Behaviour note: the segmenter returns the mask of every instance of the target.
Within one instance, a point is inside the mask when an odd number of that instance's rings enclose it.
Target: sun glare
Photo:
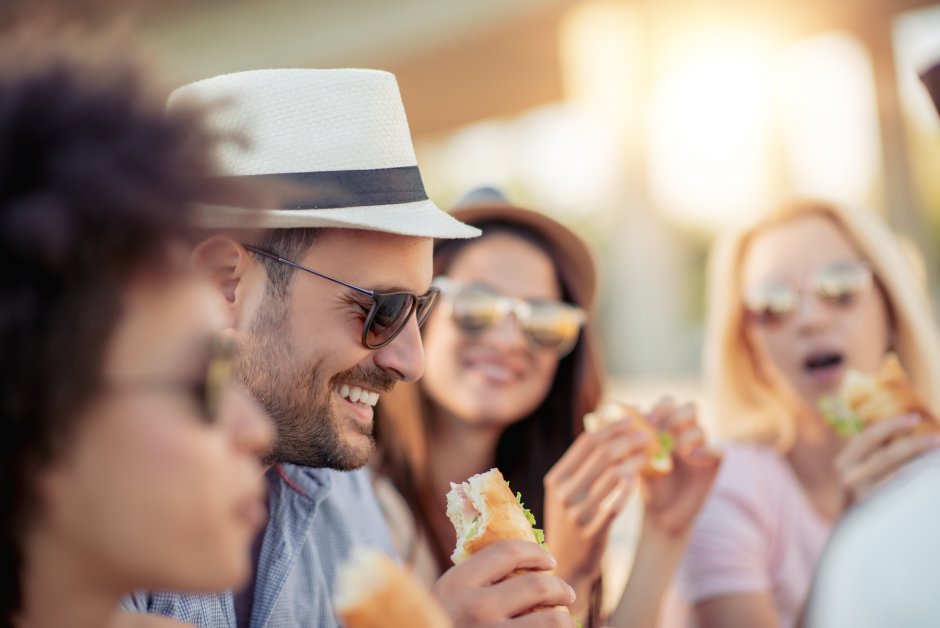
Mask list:
[[[656,202],[680,221],[699,225],[716,226],[735,220],[764,203],[770,189],[768,156],[770,151],[770,102],[772,87],[769,57],[764,45],[756,38],[716,35],[706,40],[690,41],[674,54],[672,66],[653,87],[647,130],[647,145],[651,192]]]

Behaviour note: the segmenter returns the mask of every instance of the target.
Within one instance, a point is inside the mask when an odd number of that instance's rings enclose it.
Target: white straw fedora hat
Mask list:
[[[396,79],[389,72],[361,69],[276,69],[241,72],[217,76],[180,87],[169,96],[168,109],[194,102],[211,106],[208,122],[214,130],[239,137],[244,141],[223,143],[218,158],[221,174],[230,179],[281,181],[290,184],[293,193],[276,208],[257,210],[211,205],[202,205],[198,219],[203,226],[215,228],[238,227],[250,212],[254,226],[265,228],[300,228],[305,227],[356,228],[423,237],[446,238],[467,238],[479,235],[479,230],[457,221],[429,200],[423,185]]]

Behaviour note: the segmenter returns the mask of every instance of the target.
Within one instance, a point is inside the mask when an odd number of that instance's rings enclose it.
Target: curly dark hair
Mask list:
[[[98,44],[80,35],[29,31],[0,41],[0,345],[4,354],[0,368],[0,590],[0,626],[9,626],[22,606],[23,535],[38,509],[33,478],[60,455],[79,412],[95,391],[106,344],[120,314],[122,289],[133,274],[169,272],[173,245],[188,242],[194,237],[187,218],[214,170],[212,158],[218,139],[206,128],[203,113],[193,108],[165,114],[165,93],[154,88],[139,58],[119,37],[98,38]]]

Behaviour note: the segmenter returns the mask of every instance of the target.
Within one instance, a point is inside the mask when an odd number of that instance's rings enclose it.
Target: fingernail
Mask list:
[[[554,557],[549,554],[548,557],[550,561],[551,565],[553,569],[558,566],[557,565],[557,561]]]
[[[932,434],[925,437],[926,442],[928,446],[935,447],[940,446],[940,434]]]
[[[915,425],[921,422],[921,416],[915,413],[911,413],[904,416],[904,423],[911,425]]]

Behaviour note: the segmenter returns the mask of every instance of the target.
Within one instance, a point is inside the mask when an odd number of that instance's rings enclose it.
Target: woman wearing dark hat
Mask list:
[[[457,539],[447,516],[445,495],[451,483],[497,466],[545,528],[547,543],[558,563],[557,571],[579,594],[573,613],[598,625],[600,563],[612,521],[627,501],[644,457],[646,437],[626,420],[583,434],[582,420],[601,400],[604,374],[592,336],[590,320],[596,294],[596,274],[591,254],[583,242],[564,226],[538,213],[511,205],[495,189],[483,188],[468,194],[452,215],[484,232],[479,240],[439,242],[434,254],[435,283],[442,289],[442,303],[427,322],[423,335],[428,367],[420,384],[400,385],[382,399],[376,419],[378,491],[401,556],[429,583],[447,568]],[[693,519],[717,467],[713,458],[701,456],[694,469],[677,460],[677,473],[651,486],[651,500],[643,530],[648,549],[637,556],[654,556],[649,539],[655,537],[670,548],[683,546],[684,530],[674,530],[674,522]],[[665,400],[653,412],[664,423],[691,411]],[[649,587],[643,592],[654,615],[659,599]],[[670,571],[679,554],[655,567]],[[651,579],[665,586],[669,576]]]

